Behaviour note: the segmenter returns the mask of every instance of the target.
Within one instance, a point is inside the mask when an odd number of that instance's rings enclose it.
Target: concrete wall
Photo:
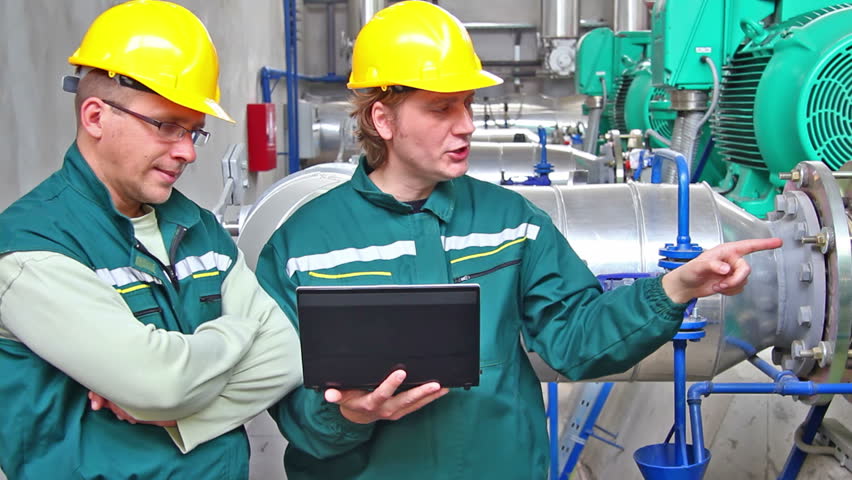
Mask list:
[[[10,149],[7,159],[0,163],[0,211],[28,191],[60,166],[62,157],[75,135],[73,97],[59,89],[61,76],[73,72],[66,60],[79,43],[89,24],[101,11],[119,2],[115,0],[78,0],[67,2],[44,0],[0,1],[0,18],[4,39],[0,48],[0,98],[4,107],[0,112],[0,128]],[[228,145],[245,141],[245,105],[261,100],[258,72],[263,65],[283,69],[285,65],[282,2],[278,0],[177,0],[202,18],[218,48],[220,58],[222,105],[238,121],[235,126],[214,118],[207,122],[213,138],[198,153],[198,161],[186,171],[176,186],[204,206],[212,207],[218,198],[222,183],[219,163]],[[505,22],[538,24],[540,15],[540,1],[520,2],[510,0],[447,0],[439,3],[465,22]],[[310,75],[328,74],[325,5],[308,3],[299,8],[300,72]],[[476,34],[474,40],[482,59],[510,59],[511,35]],[[347,34],[346,5],[335,6],[336,45],[335,73],[348,75],[348,64],[340,37]],[[581,17],[595,21],[611,18],[611,2],[581,0]],[[255,177],[256,188],[252,195],[286,174],[285,157],[279,157],[279,169]],[[302,93],[315,92],[325,97],[346,95],[342,86],[302,84]],[[527,34],[523,41],[523,59],[533,59],[537,56],[534,34]],[[272,99],[281,104],[285,97],[285,87],[281,82]],[[524,93],[531,94],[541,88],[531,79]],[[279,150],[286,150],[285,134],[279,130]],[[278,109],[279,119],[283,119],[283,109]]]
[[[60,90],[60,77],[73,71],[66,61],[77,46],[91,21],[105,8],[121,2],[101,0],[58,2],[48,0],[0,1],[4,40],[0,46],[0,98],[4,107],[0,113],[0,130],[10,151],[0,165],[0,209],[4,208],[20,195],[28,191],[61,165],[62,156],[75,136],[73,96]],[[214,118],[207,122],[213,138],[198,151],[198,160],[179,181],[178,188],[208,208],[215,203],[222,185],[219,162],[228,144],[245,141],[245,104],[260,102],[258,71],[264,64],[284,68],[282,2],[270,0],[185,0],[179,2],[197,14],[206,25],[217,47],[220,57],[222,105],[238,122],[235,126]]]
[[[0,131],[9,151],[0,163],[0,210],[30,189],[60,166],[62,155],[74,137],[73,97],[59,90],[59,77],[72,72],[65,59],[73,52],[90,22],[104,9],[119,2],[104,0],[77,0],[63,3],[50,0],[7,0],[0,3],[0,23],[5,38],[0,47]],[[204,20],[219,51],[221,66],[222,105],[239,122],[234,126],[213,118],[208,124],[214,136],[199,152],[198,162],[180,179],[179,188],[206,207],[214,205],[222,186],[219,161],[228,144],[245,141],[245,104],[261,101],[257,72],[263,65],[284,69],[282,1],[274,0],[178,0]],[[748,398],[719,396],[705,402],[705,426],[713,456],[707,479],[774,478],[792,442],[791,431],[804,416],[807,407],[779,397]],[[631,457],[634,448],[662,441],[671,423],[670,384],[618,384],[601,418],[601,425],[620,434],[617,441],[628,448],[622,453],[592,439],[583,459],[585,478],[639,478]],[[538,23],[540,3],[509,0],[448,0],[439,2],[465,22],[499,22]],[[304,45],[299,68],[308,75],[326,75],[327,71],[325,6],[307,5],[301,13],[300,36]],[[252,479],[282,479],[281,457],[284,441],[267,420],[259,419],[252,424]],[[850,478],[849,472],[828,459],[811,459],[807,478]],[[582,0],[580,17],[594,22],[612,17],[611,2]],[[486,59],[511,58],[503,46],[474,37],[481,56]],[[568,415],[579,386],[562,385],[563,415]],[[839,399],[828,415],[847,420],[852,413],[847,402]],[[256,179],[261,189],[286,173],[283,166]],[[730,374],[729,380],[758,380],[745,364]],[[341,44],[337,46],[334,73],[347,74],[347,67]],[[336,28],[346,30],[345,5],[335,7]],[[275,92],[274,99],[280,103],[284,97],[283,83]],[[533,44],[525,45],[524,55],[535,55]],[[340,88],[321,93],[343,94]],[[285,145],[281,135],[278,146]]]

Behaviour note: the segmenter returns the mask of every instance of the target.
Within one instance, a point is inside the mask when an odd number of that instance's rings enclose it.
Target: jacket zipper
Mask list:
[[[150,308],[138,311],[133,313],[136,318],[139,318],[146,315],[154,313],[161,313],[162,309],[159,307],[153,307],[155,308]]]
[[[174,265],[174,260],[180,242],[181,242],[187,231],[186,227],[178,226],[174,237],[168,253],[172,269]]]
[[[453,279],[453,283],[459,283],[463,282],[489,274],[501,269],[518,264],[522,261],[519,259],[500,264],[487,270],[480,272],[464,275]]]
[[[203,303],[207,303],[219,300],[221,300],[222,295],[220,294],[210,294],[212,295],[207,295],[199,297],[199,301]]]
[[[136,239],[135,248],[156,262],[166,274],[176,291],[180,291],[178,280],[173,266],[174,262],[173,260],[179,244],[186,232],[186,228],[182,226],[178,226],[178,228],[169,250],[169,260],[172,265],[166,265],[149,251]]]

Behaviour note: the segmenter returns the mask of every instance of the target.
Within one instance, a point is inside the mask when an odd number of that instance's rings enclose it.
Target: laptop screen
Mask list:
[[[402,369],[408,373],[403,386],[413,386],[435,381],[446,387],[471,387],[479,384],[479,286],[474,284],[440,285],[361,286],[349,287],[297,287],[297,297],[304,378],[304,385],[309,388],[374,388],[395,370]]]

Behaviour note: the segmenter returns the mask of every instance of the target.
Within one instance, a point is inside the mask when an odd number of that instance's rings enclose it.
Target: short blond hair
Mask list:
[[[387,146],[384,139],[378,133],[372,119],[372,108],[375,103],[380,102],[391,110],[391,113],[395,113],[400,104],[413,93],[414,89],[406,88],[402,89],[391,87],[384,90],[378,87],[364,90],[353,90],[353,95],[350,100],[353,106],[350,116],[356,121],[356,138],[360,143],[366,155],[367,162],[370,168],[377,169],[387,161]],[[395,120],[392,116],[391,121]]]

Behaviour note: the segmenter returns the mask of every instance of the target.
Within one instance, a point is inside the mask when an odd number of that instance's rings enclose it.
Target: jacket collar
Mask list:
[[[367,164],[366,157],[361,155],[358,166],[352,177],[351,182],[354,189],[370,202],[385,209],[404,214],[410,214],[413,210],[411,206],[395,199],[392,195],[385,193],[378,188],[368,176],[372,170]],[[429,211],[435,215],[442,221],[447,223],[451,220],[455,204],[455,190],[454,179],[438,183],[422,208],[423,211]]]
[[[73,189],[102,208],[114,217],[122,217],[130,226],[129,219],[116,209],[107,188],[96,175],[80,152],[75,141],[66,152],[60,173]],[[159,223],[169,222],[189,228],[200,220],[198,208],[190,208],[193,203],[177,190],[173,189],[172,194],[165,203],[151,206],[155,210]]]

